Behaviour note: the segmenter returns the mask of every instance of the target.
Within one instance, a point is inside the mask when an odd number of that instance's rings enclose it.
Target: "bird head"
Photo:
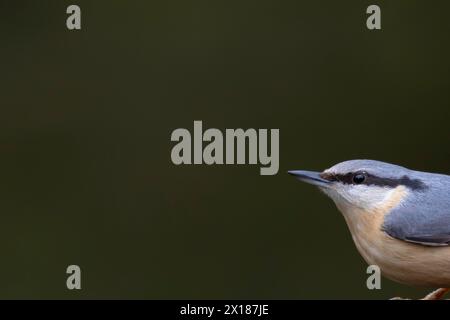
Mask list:
[[[332,167],[321,172],[296,170],[287,172],[302,181],[316,186],[326,194],[339,206],[352,207],[356,207],[365,211],[370,211],[382,205],[389,197],[396,188],[401,187],[409,188],[407,190],[417,190],[425,187],[424,183],[419,179],[414,178],[414,172],[404,167],[378,161],[370,160],[352,160],[338,163]]]

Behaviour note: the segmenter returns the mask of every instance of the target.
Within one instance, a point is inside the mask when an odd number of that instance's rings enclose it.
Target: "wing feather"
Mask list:
[[[411,191],[403,203],[386,215],[383,224],[382,229],[391,236],[400,240],[427,246],[450,246],[450,194],[446,191],[450,189],[450,177],[441,175],[430,175],[428,181],[430,181],[430,188],[424,192],[419,192]]]

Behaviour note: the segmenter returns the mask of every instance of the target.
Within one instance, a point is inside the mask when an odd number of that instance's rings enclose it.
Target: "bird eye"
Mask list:
[[[356,173],[353,177],[353,182],[356,184],[360,184],[364,182],[366,178],[366,174],[364,173]]]

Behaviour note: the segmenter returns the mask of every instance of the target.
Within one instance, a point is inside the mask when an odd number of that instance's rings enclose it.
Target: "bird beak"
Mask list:
[[[292,171],[288,171],[289,174],[294,176],[301,181],[320,187],[327,187],[330,183],[331,182],[325,179],[324,179],[320,176],[320,172],[307,171],[299,170],[296,170]]]

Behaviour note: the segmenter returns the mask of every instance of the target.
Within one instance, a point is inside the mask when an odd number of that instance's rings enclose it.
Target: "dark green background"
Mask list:
[[[287,299],[334,298],[382,299],[397,296],[418,297],[428,290],[408,288],[383,278],[381,291],[369,291],[366,287],[366,265],[355,249],[342,216],[327,197],[284,173],[289,169],[321,170],[346,159],[367,158],[392,162],[420,170],[449,173],[450,61],[448,1],[208,1],[0,1],[0,214],[0,298],[283,298]],[[259,166],[174,166],[170,159],[172,130],[183,127],[192,130],[193,120],[203,120],[204,127],[229,128],[280,128],[280,172],[274,176],[259,176]],[[82,31],[68,31],[65,25],[67,5],[75,3],[82,7]],[[67,291],[65,268],[72,263],[82,267],[82,291]],[[366,6],[376,3],[382,7],[382,31],[369,31],[366,27]]]

